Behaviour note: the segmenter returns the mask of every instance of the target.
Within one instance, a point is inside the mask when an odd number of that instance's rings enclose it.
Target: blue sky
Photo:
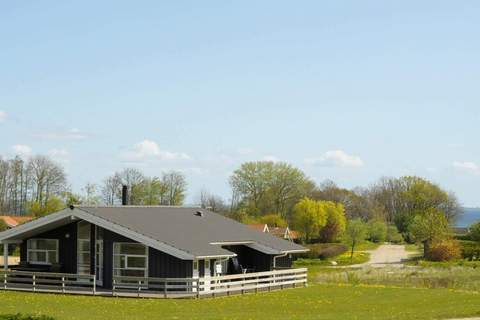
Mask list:
[[[15,1],[0,3],[0,154],[7,158],[17,153],[27,157],[29,153],[49,154],[66,167],[73,189],[78,191],[86,182],[99,182],[107,175],[126,166],[137,166],[147,174],[158,175],[169,169],[182,170],[189,177],[189,202],[194,202],[201,187],[228,198],[228,175],[244,161],[267,159],[287,161],[301,168],[317,182],[330,178],[343,187],[367,186],[382,176],[418,175],[428,178],[455,192],[464,205],[479,206],[478,186],[480,182],[480,100],[479,25],[480,5],[477,1],[297,1],[135,1]]]

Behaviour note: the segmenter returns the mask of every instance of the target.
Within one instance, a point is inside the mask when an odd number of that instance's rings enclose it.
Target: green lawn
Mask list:
[[[46,314],[61,319],[116,319],[278,319],[442,319],[480,315],[480,294],[440,289],[389,288],[381,287],[313,285],[307,288],[291,289],[277,292],[209,299],[193,300],[170,300],[111,298],[8,292],[0,292],[0,300],[2,304],[2,313]]]

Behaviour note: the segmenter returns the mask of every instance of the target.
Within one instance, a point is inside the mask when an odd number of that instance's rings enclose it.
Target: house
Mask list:
[[[248,224],[249,227],[255,230],[265,233],[270,233],[269,228],[267,224]]]
[[[293,241],[297,240],[298,238],[298,236],[296,232],[292,230],[289,229],[289,227],[272,227],[274,228],[270,228],[270,234],[281,238],[286,240]]]
[[[289,227],[270,227],[266,224],[248,224],[249,227],[258,231],[266,233],[269,233],[277,237],[281,238],[285,240],[294,241],[298,239],[298,235],[296,231],[290,230]]]
[[[120,283],[127,283],[130,278],[141,279],[153,279],[139,284],[138,291],[146,289],[154,279],[198,279],[239,274],[245,281],[245,274],[254,273],[258,282],[260,273],[292,268],[292,254],[309,251],[303,247],[263,232],[259,232],[245,225],[204,209],[179,207],[143,206],[110,206],[100,207],[72,206],[61,211],[26,223],[0,233],[0,242],[6,244],[20,244],[20,264],[10,269],[26,272],[39,272],[83,276],[93,281],[94,288],[114,289]],[[39,275],[33,275],[33,291],[39,282]],[[190,282],[186,290],[197,290],[190,287],[198,282]],[[210,280],[207,285],[204,290],[210,290]],[[166,293],[167,287],[166,281],[163,287]],[[62,283],[67,276],[61,276]],[[4,256],[8,254],[5,248]]]
[[[16,216],[6,215],[2,215],[1,217],[0,215],[0,219],[3,220],[8,227],[8,228],[12,228],[18,226],[18,225],[32,220],[35,217],[29,216]]]

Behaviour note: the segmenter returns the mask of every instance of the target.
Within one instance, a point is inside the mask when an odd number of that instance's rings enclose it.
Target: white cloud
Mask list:
[[[124,158],[128,161],[136,161],[157,160],[170,161],[187,160],[191,159],[190,156],[185,153],[178,153],[162,150],[157,143],[151,140],[146,139],[134,145],[132,149],[124,154]]]
[[[0,110],[0,123],[4,122],[6,120],[8,116],[6,112]]]
[[[325,152],[322,156],[315,158],[309,158],[305,159],[305,163],[311,165],[321,166],[328,167],[348,167],[355,168],[362,167],[364,164],[360,157],[352,155],[350,155],[345,152],[341,150],[333,150]]]
[[[456,161],[453,163],[453,167],[457,170],[472,174],[476,175],[480,175],[480,166],[473,162],[462,162]]]
[[[72,129],[65,131],[46,132],[42,133],[38,133],[34,135],[35,137],[43,139],[52,140],[81,140],[85,139],[89,137],[89,134],[83,132],[76,128],[72,128]]]
[[[15,145],[12,147],[14,154],[19,156],[23,158],[27,158],[31,156],[32,152],[32,148],[30,146],[26,145],[22,145],[18,144],[20,145]]]
[[[272,155],[267,155],[262,158],[263,161],[278,162],[280,161],[280,159]]]

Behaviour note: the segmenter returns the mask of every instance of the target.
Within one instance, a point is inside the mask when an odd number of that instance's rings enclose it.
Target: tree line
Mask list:
[[[0,212],[4,214],[40,216],[58,211],[71,204],[96,205],[112,205],[121,204],[123,184],[128,187],[128,204],[135,205],[182,205],[185,199],[187,187],[186,177],[180,172],[176,171],[165,172],[158,176],[146,176],[140,170],[133,168],[127,168],[117,172],[105,178],[100,185],[89,183],[83,188],[81,193],[74,193],[69,186],[65,170],[62,165],[47,156],[41,155],[35,155],[26,160],[17,156],[11,159],[0,159]]]
[[[338,186],[332,180],[317,184],[301,170],[288,163],[265,161],[243,163],[229,178],[232,195],[228,200],[204,190],[200,192],[197,200],[200,205],[243,222],[272,221],[276,224],[294,225],[296,206],[302,199],[331,202],[336,205],[341,204],[347,220],[359,219],[363,221],[381,221],[397,227],[398,231],[408,237],[411,225],[419,214],[432,209],[438,210],[445,218],[448,224],[452,224],[461,213],[461,208],[455,194],[444,190],[436,184],[419,177],[409,176],[397,178],[384,178],[365,188],[344,189]],[[128,185],[128,203],[134,205],[184,205],[187,189],[186,177],[181,172],[173,171],[165,172],[157,176],[147,176],[137,169],[133,168],[124,169],[104,178],[100,184],[87,184],[79,195],[70,190],[64,168],[47,156],[37,155],[24,160],[19,157],[0,160],[0,209],[2,213],[43,215],[70,204],[99,205],[120,205],[122,185]],[[318,234],[318,238],[326,236]]]

